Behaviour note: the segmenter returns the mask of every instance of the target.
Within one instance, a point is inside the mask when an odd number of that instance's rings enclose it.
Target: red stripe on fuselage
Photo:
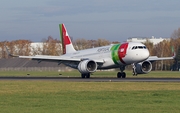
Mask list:
[[[127,50],[128,46],[128,43],[125,43],[121,44],[120,48],[119,46],[118,55],[120,60],[123,64],[127,64],[123,61],[123,59],[126,55]]]

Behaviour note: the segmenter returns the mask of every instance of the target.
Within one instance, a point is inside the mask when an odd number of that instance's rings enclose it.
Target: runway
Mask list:
[[[0,81],[3,80],[11,80],[16,81],[20,80],[23,81],[21,80],[25,81],[34,80],[38,81],[36,80],[43,81],[53,81],[68,82],[180,82],[180,78],[122,78],[124,79],[120,78],[113,78],[105,77],[107,78],[99,77],[86,78],[74,77],[0,77]]]

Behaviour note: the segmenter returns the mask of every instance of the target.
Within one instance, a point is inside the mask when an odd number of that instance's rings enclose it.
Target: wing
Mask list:
[[[17,56],[20,58],[25,58],[35,60],[40,60],[53,61],[82,61],[80,59],[76,58],[69,58],[57,56],[53,56],[43,55],[38,55],[34,56]]]
[[[66,61],[79,62],[83,60],[83,58],[77,58],[62,56],[53,56],[41,55],[38,55],[34,56],[17,56],[20,58],[26,58],[34,60],[44,61],[48,61],[57,62],[55,61],[60,62],[61,60],[61,62],[65,61],[64,62]],[[104,61],[103,60],[95,59],[90,59],[93,60],[98,63],[104,63]]]
[[[9,55],[7,56],[22,58],[30,59],[35,60],[42,61],[57,62],[67,62],[65,61],[79,62],[85,59],[89,59],[87,58],[80,58],[68,57],[67,55],[57,56],[42,55],[28,56],[22,56],[14,55],[9,52],[7,47],[5,46],[7,54]],[[92,60],[96,61],[95,62],[100,64],[104,63],[104,60],[98,59],[90,59]]]
[[[154,62],[152,61],[165,60],[169,60],[174,59],[174,55],[173,57],[159,57],[155,56],[151,56],[146,60],[150,61]]]
[[[146,60],[152,62],[160,60],[170,60],[175,59],[176,55],[177,54],[173,51],[175,50],[172,51],[173,53],[172,57],[159,57],[155,56],[151,56]]]

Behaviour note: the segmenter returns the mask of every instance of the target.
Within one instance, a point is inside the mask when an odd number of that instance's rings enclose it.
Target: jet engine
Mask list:
[[[139,74],[145,74],[149,73],[152,69],[152,63],[148,61],[143,61],[145,62],[142,62],[135,64],[136,69],[136,73]]]
[[[79,69],[80,73],[85,74],[83,73],[88,73],[95,72],[97,69],[97,63],[95,61],[91,60],[84,60],[80,62],[78,66],[78,71]]]

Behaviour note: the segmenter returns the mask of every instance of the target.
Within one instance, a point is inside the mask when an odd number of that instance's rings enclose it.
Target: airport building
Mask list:
[[[153,36],[149,38],[147,37],[135,37],[129,38],[128,37],[127,42],[139,42],[143,43],[147,41],[147,40],[151,42],[155,45],[165,40],[170,41],[170,38],[165,38],[159,37],[161,38],[157,38]]]

